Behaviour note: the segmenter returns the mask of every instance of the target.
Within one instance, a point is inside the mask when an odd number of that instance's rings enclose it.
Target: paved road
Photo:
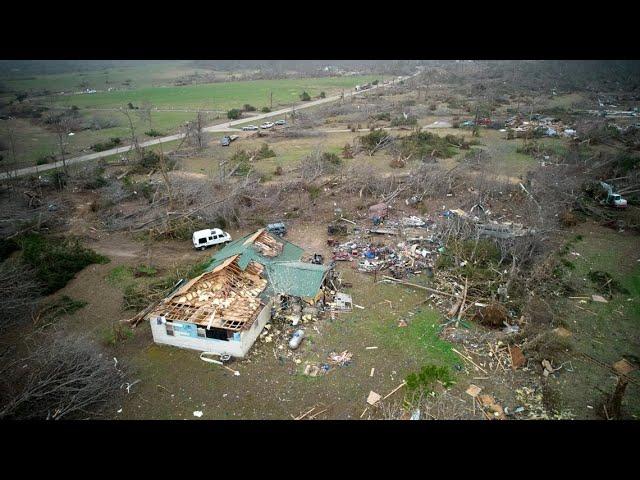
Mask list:
[[[341,95],[334,95],[326,98],[308,102],[301,103],[293,108],[289,107],[267,113],[261,114],[247,118],[227,122],[206,127],[202,130],[206,132],[219,132],[238,131],[232,127],[239,125],[289,113],[294,109],[299,110],[337,101],[341,99]],[[0,180],[6,179],[10,177],[16,177],[25,175],[36,174],[49,170],[62,167],[64,162],[58,160],[57,162],[49,164],[19,169],[13,171],[0,173]],[[132,149],[132,145],[128,145],[112,149],[71,158],[66,160],[67,165],[71,165],[126,152]],[[395,84],[402,80],[405,80],[418,74],[418,73],[408,76],[397,78],[388,83],[376,85],[369,89],[360,91],[352,91],[344,95],[345,99],[350,97],[359,95]],[[173,135],[154,139],[138,144],[142,147],[146,147],[181,139],[186,135],[181,133]]]

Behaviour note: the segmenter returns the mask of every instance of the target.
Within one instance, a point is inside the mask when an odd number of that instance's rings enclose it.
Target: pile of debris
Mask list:
[[[558,119],[553,117],[538,115],[531,115],[530,120],[525,120],[524,115],[516,115],[507,119],[505,123],[505,129],[511,130],[516,138],[527,137],[534,133],[540,134],[543,136],[555,137],[560,136],[571,138],[575,138],[577,134],[576,130],[572,127],[566,125]]]
[[[438,250],[441,246],[433,234],[429,234],[427,230],[435,225],[435,221],[414,216],[403,217],[398,220],[385,220],[383,226],[382,221],[385,217],[380,217],[377,213],[382,214],[382,208],[378,208],[370,218],[375,227],[364,230],[358,226],[354,227],[352,236],[346,242],[340,243],[331,240],[333,261],[345,261],[354,262],[354,268],[363,273],[376,273],[389,270],[395,278],[404,278],[409,275],[413,275],[432,270],[435,262]],[[392,243],[388,241],[371,241],[373,235],[400,236],[402,241]]]

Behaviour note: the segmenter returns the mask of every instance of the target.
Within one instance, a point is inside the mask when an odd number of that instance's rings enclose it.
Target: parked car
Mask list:
[[[261,130],[262,129],[268,129],[273,127],[274,125],[274,123],[270,122],[266,122],[260,125]]]
[[[232,240],[230,234],[217,228],[212,229],[207,229],[194,232],[192,238],[193,244],[195,248],[202,250],[210,246],[229,242]]]
[[[285,125],[288,123],[283,119],[282,119],[275,121],[274,125]]]
[[[242,129],[244,131],[253,131],[258,130],[258,127],[254,125],[243,126]]]
[[[276,223],[268,224],[266,228],[268,232],[279,236],[284,236],[287,232],[285,224],[283,222],[280,222]]]

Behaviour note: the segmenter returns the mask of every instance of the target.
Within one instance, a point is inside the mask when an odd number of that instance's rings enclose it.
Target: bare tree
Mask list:
[[[12,259],[8,259],[0,263],[0,310],[4,313],[0,318],[0,334],[15,325],[28,319],[36,306],[37,300],[41,293],[41,289],[35,277],[33,270],[19,262]]]
[[[8,136],[11,152],[11,162],[6,164],[6,171],[9,176],[11,170],[15,170],[17,167],[17,161],[15,143],[15,132],[13,128],[7,125],[7,138]]]
[[[53,125],[58,141],[58,146],[60,151],[60,155],[63,165],[63,170],[65,174],[68,174],[68,170],[66,162],[66,156],[67,152],[66,148],[69,144],[68,139],[72,129],[73,121],[69,116],[63,114],[57,117]]]
[[[206,120],[204,113],[202,111],[198,111],[194,120],[188,123],[186,135],[189,137],[198,149],[202,149],[204,145],[204,128]]]
[[[162,143],[158,143],[160,151],[159,156],[159,165],[162,177],[166,187],[168,196],[168,209],[172,211],[174,203],[172,184],[168,174],[168,168],[165,155],[164,154]],[[152,129],[151,116],[149,116],[149,125]]]
[[[154,106],[148,100],[144,100],[139,108],[136,112],[141,121],[147,124],[150,130],[152,129],[152,125],[151,112]]]
[[[41,343],[25,356],[20,356],[12,361],[3,361],[0,370],[0,419],[45,419],[57,420],[65,418],[83,418],[99,415],[103,407],[110,403],[126,384],[124,380],[125,372],[109,357],[102,354],[86,339],[67,337],[62,339]]]
[[[139,157],[140,155],[140,149],[133,121],[129,112],[127,109],[120,107],[120,111],[126,116],[129,123],[130,131],[131,150]]]

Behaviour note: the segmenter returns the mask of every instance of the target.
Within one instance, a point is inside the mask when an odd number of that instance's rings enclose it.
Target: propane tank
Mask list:
[[[292,336],[289,342],[289,347],[294,350],[298,348],[301,343],[303,339],[305,334],[304,330],[300,329],[299,328]]]

